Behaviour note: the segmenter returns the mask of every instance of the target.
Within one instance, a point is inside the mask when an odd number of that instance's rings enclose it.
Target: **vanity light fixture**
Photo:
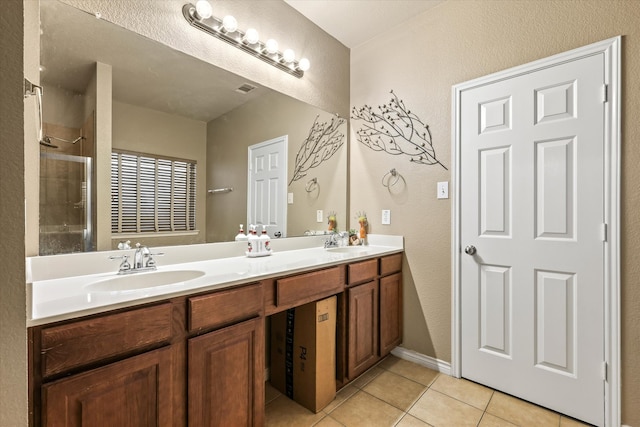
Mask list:
[[[184,5],[182,9],[183,15],[189,24],[246,52],[300,79],[310,67],[309,59],[303,58],[297,61],[293,50],[287,49],[282,52],[278,51],[278,43],[273,39],[268,39],[266,43],[260,42],[258,31],[251,27],[245,32],[239,29],[237,21],[233,16],[228,15],[221,19],[214,17],[212,7],[208,0],[198,0],[195,5],[188,3]]]

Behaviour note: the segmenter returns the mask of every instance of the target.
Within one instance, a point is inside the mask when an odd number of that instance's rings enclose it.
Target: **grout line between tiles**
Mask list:
[[[441,395],[457,401],[465,405],[475,409],[483,412],[483,414],[487,411],[485,410],[487,409],[483,410],[474,406],[455,397],[439,391],[434,389],[433,392],[438,393]]]

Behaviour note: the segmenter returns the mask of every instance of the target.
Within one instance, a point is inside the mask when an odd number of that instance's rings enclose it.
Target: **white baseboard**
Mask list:
[[[419,353],[415,351],[406,349],[402,347],[396,347],[390,353],[401,359],[409,361],[420,365],[447,375],[451,375],[451,364],[447,362]]]
[[[442,361],[432,357],[424,355],[420,353],[400,347],[396,347],[390,353],[401,359],[409,361],[420,365],[447,375],[451,375],[451,367],[450,363]],[[266,367],[264,373],[264,377],[265,381],[269,381],[270,377],[270,368]]]

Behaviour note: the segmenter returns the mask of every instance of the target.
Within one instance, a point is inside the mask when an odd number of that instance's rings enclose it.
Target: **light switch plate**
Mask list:
[[[292,193],[288,193],[287,196],[287,203],[289,204],[293,204],[294,196],[294,194]]]
[[[449,198],[448,189],[448,182],[446,181],[444,182],[438,182],[437,185],[437,198],[440,199],[447,199]]]
[[[382,216],[381,221],[382,225],[390,225],[391,221],[390,218],[390,210],[382,210]]]
[[[322,223],[324,220],[323,210],[317,210],[317,215],[316,220],[318,223]]]

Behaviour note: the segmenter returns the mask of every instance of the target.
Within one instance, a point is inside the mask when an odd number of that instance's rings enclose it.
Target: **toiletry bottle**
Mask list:
[[[251,236],[251,225],[248,226],[247,235],[247,254],[252,254],[255,250],[256,248],[253,247]]]
[[[252,254],[257,254],[261,252],[260,243],[259,237],[257,236],[255,227],[254,225],[250,225],[249,235],[248,238],[249,252],[254,253]]]
[[[266,230],[266,225],[263,225],[263,228],[262,233],[260,237],[260,246],[262,250],[266,252],[270,252],[271,251],[270,244],[270,238]]]
[[[243,224],[240,224],[239,227],[239,231],[235,238],[235,241],[247,241],[248,238],[247,235],[245,235],[243,228]]]

